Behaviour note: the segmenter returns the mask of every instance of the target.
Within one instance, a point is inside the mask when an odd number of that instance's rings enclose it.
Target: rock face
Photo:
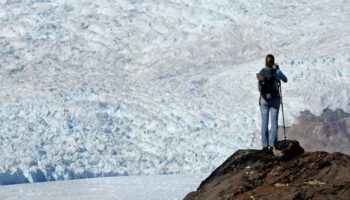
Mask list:
[[[289,139],[294,140],[298,140],[303,147],[304,147],[306,151],[317,151],[338,152],[342,152],[350,155],[350,114],[345,112],[340,109],[333,111],[329,109],[325,109],[320,116],[316,116],[307,110],[300,113],[302,114],[298,118],[298,123],[291,126],[286,129],[286,134]],[[279,131],[279,138],[283,138],[283,131],[281,128]]]
[[[230,157],[207,178],[201,183],[197,190],[188,194],[184,200],[211,200],[225,199],[244,200],[248,199],[265,200],[284,199],[282,200],[327,199],[339,199],[348,200],[350,196],[350,156],[342,153],[329,153],[323,152],[303,153],[304,151],[296,141],[279,141],[274,150],[240,150],[236,152]],[[277,152],[285,152],[284,156],[277,155],[277,157],[273,154]]]

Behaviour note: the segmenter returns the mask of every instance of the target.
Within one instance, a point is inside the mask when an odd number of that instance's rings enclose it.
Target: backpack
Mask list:
[[[270,69],[266,69],[261,70],[260,74],[264,76],[264,79],[258,81],[258,87],[260,92],[260,96],[264,98],[265,99],[272,99],[278,96],[279,96],[279,81],[275,76],[276,69],[272,68]]]

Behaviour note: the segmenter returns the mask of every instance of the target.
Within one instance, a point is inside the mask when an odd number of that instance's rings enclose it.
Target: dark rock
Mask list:
[[[272,200],[276,199],[280,200],[305,199],[349,199],[350,195],[350,156],[345,154],[339,153],[315,152],[311,153],[303,153],[304,151],[297,141],[281,141],[277,143],[274,151],[280,151],[281,155],[275,156],[273,151],[269,150],[240,150],[236,152],[230,157],[207,178],[201,183],[197,190],[188,194],[184,200],[212,200],[223,199],[242,200],[251,199]]]
[[[278,141],[275,145],[273,149],[273,154],[274,156],[280,158],[278,159],[286,160],[291,159],[299,155],[304,153],[304,149],[300,146],[299,142],[295,140],[291,141],[292,140],[285,140],[281,141]]]

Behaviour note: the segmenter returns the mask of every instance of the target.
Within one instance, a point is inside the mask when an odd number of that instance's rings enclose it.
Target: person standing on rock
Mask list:
[[[288,81],[287,77],[283,74],[275,60],[273,54],[268,54],[265,59],[265,66],[257,75],[258,82],[260,94],[259,100],[259,104],[261,112],[261,120],[262,118],[261,129],[262,143],[263,149],[269,149],[273,147],[275,143],[278,139],[278,116],[281,100],[281,96],[279,90],[281,80],[286,83]],[[269,121],[269,113],[271,120],[271,130],[270,133],[268,129]]]

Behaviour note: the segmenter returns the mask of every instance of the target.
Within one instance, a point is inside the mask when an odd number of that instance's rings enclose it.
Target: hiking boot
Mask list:
[[[264,147],[263,146],[262,151],[266,151],[269,150],[269,147]]]

